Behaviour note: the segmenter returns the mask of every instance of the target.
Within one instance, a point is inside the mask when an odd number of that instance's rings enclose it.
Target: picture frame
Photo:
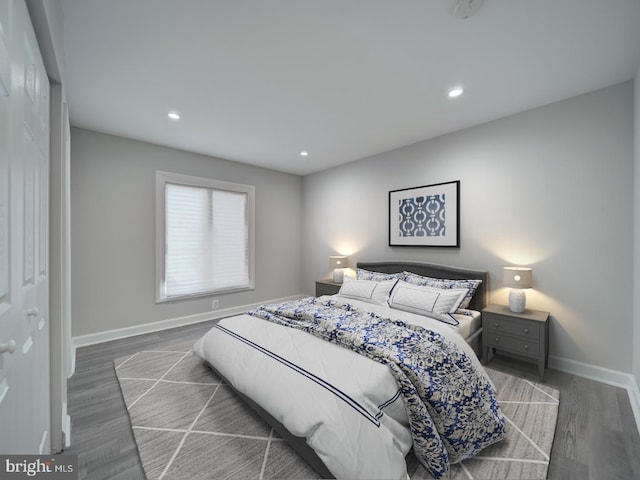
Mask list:
[[[459,248],[459,238],[460,180],[455,181],[389,191],[389,246],[403,246],[446,247]]]

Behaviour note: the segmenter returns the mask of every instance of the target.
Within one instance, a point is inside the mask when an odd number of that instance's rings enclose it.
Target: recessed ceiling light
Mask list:
[[[181,118],[179,114],[175,112],[169,112],[168,115],[169,118],[176,121],[181,119],[179,118]]]
[[[309,155],[308,151],[303,150],[303,151],[300,152],[300,156],[303,156],[304,157]]]
[[[456,87],[449,91],[448,96],[450,98],[456,98],[462,95],[464,91],[465,90],[461,87]]]

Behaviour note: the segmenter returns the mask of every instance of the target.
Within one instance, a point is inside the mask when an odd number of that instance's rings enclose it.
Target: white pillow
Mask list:
[[[391,293],[388,303],[391,308],[428,316],[451,323],[458,323],[448,315],[455,312],[468,293],[468,289],[464,288],[456,289],[441,289],[425,286],[418,286],[399,280]],[[444,316],[444,318],[439,318],[439,316]]]
[[[415,285],[444,289],[455,289],[462,288],[467,289],[467,293],[460,305],[458,309],[467,309],[474,294],[483,280],[463,279],[459,280],[445,279],[441,279],[423,276],[406,271],[402,273],[402,280]]]
[[[381,305],[387,305],[387,301],[391,290],[398,280],[375,281],[371,280],[361,280],[345,277],[342,285],[338,293],[339,296],[364,301],[370,303]]]

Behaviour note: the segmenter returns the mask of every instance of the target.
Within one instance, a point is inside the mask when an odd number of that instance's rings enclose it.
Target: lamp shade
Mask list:
[[[337,268],[347,268],[348,264],[348,257],[346,256],[330,256],[330,268],[334,269]]]
[[[523,267],[504,267],[503,274],[503,284],[508,287],[523,289],[532,287],[532,269]]]

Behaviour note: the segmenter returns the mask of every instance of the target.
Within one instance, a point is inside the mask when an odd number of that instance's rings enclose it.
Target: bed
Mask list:
[[[503,438],[505,425],[489,380],[473,351],[480,342],[479,313],[486,303],[487,273],[433,264],[398,262],[358,263],[358,280],[347,280],[339,295],[304,299],[279,305],[267,305],[246,314],[223,319],[194,345],[194,351],[292,446],[324,478],[407,479],[405,457],[411,449],[435,478],[445,476],[450,465]],[[463,326],[423,317],[420,311],[389,309],[394,291],[395,307],[401,308],[417,288],[431,289],[430,285],[420,285],[425,278],[470,281],[477,287],[461,310],[447,316]],[[378,302],[364,301],[357,295],[364,290],[378,292],[373,295]],[[442,298],[455,296],[456,285],[438,284],[448,290]],[[404,357],[400,367],[390,357]],[[388,351],[387,343],[391,342],[395,353]],[[410,348],[398,347],[405,342]],[[421,382],[413,377],[424,376]]]

